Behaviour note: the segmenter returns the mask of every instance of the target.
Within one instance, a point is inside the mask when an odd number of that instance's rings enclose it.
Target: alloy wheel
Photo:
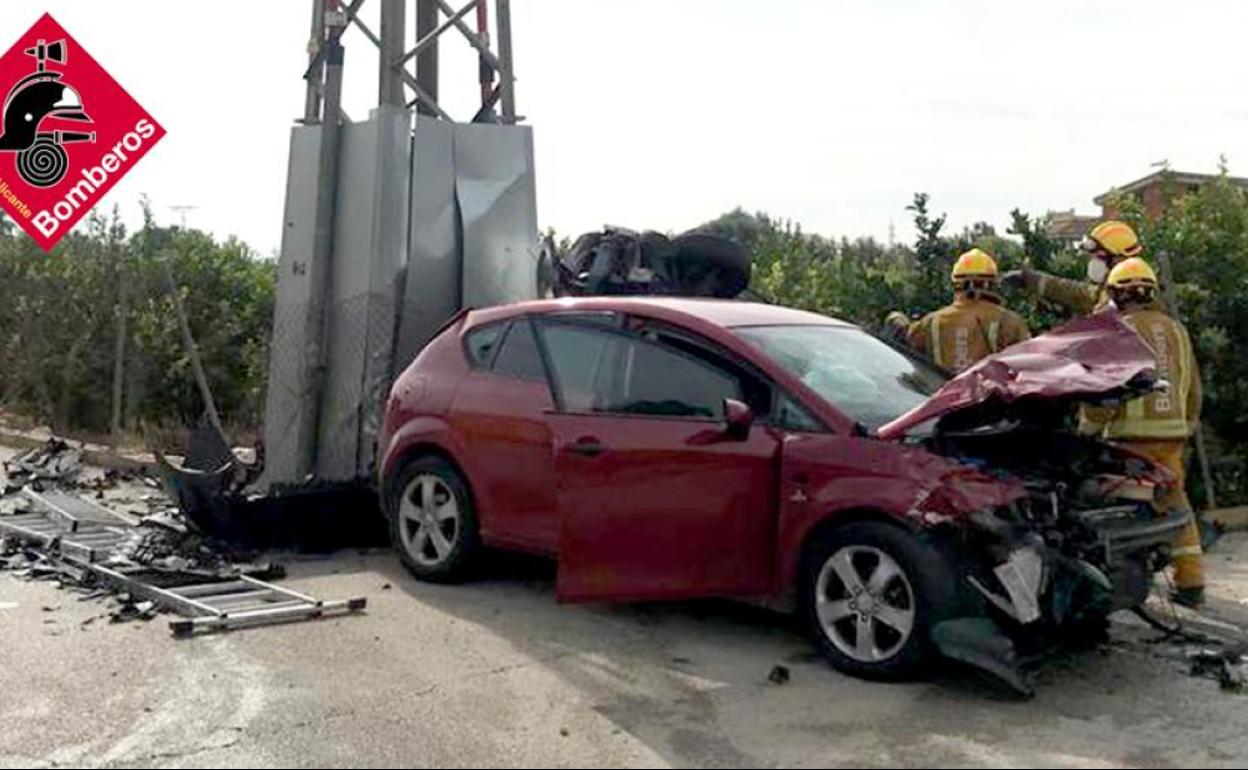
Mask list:
[[[399,511],[399,534],[403,547],[415,562],[425,567],[437,567],[449,558],[460,536],[461,524],[460,508],[454,492],[446,482],[435,474],[420,474],[409,482],[402,495]]]
[[[916,619],[916,595],[907,576],[896,560],[882,550],[871,546],[845,546],[834,552],[821,567],[816,584],[816,611],[823,633],[842,653],[861,663],[881,663],[899,653],[910,638]]]

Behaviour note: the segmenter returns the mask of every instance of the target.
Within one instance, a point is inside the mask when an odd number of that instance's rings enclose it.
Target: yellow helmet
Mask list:
[[[998,275],[998,267],[992,256],[979,248],[972,248],[959,256],[952,270],[952,278],[954,282],[977,279],[996,279]]]
[[[1158,288],[1158,279],[1153,269],[1141,258],[1135,257],[1119,262],[1110,272],[1106,284],[1112,289],[1120,289],[1145,288],[1154,289]]]
[[[1130,226],[1123,222],[1116,220],[1107,220],[1096,225],[1088,234],[1088,238],[1094,243],[1116,257],[1134,257],[1140,254],[1142,250],[1142,246],[1136,233]]]

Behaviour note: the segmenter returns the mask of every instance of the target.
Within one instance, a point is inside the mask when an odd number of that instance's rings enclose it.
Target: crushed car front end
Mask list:
[[[978,508],[942,522],[958,545],[953,556],[976,611],[946,619],[932,630],[933,641],[943,654],[990,670],[1020,689],[1027,688],[1018,670],[1027,660],[1063,644],[1092,642],[1104,637],[1110,612],[1138,607],[1146,600],[1155,575],[1169,564],[1171,545],[1192,516],[1188,510],[1165,510],[1159,503],[1164,486],[1174,482],[1169,472],[1128,449],[1076,433],[1074,416],[1081,403],[1121,404],[1154,387],[1153,356],[1133,332],[1112,315],[1079,320],[1051,334],[992,357],[950,381],[928,403],[878,431],[881,436],[948,459],[1016,486],[1016,498],[1005,504]]]

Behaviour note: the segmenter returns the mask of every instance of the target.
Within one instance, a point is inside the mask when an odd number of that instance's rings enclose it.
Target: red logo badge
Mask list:
[[[0,58],[0,93],[5,93],[0,136],[0,206],[46,251],[50,250],[81,217],[164,136],[164,129],[47,13]]]

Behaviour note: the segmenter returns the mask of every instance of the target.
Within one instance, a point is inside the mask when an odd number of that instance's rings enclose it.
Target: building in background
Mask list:
[[[1045,215],[1043,227],[1047,236],[1060,243],[1074,244],[1083,238],[1096,223],[1104,219],[1117,218],[1121,214],[1112,206],[1111,199],[1115,192],[1136,196],[1141,202],[1148,217],[1160,217],[1168,203],[1186,194],[1198,192],[1202,186],[1218,178],[1218,175],[1181,172],[1162,169],[1127,184],[1115,187],[1094,198],[1094,203],[1102,208],[1099,215],[1086,215],[1076,214],[1074,209],[1063,211],[1050,211]],[[1248,178],[1227,177],[1233,183],[1248,191]]]
[[[1218,179],[1218,175],[1181,172],[1163,169],[1127,184],[1112,189],[1095,198],[1093,202],[1102,207],[1102,218],[1116,218],[1121,213],[1114,209],[1110,200],[1114,192],[1135,195],[1141,202],[1148,217],[1153,218],[1160,216],[1168,203],[1186,194],[1198,192],[1205,184]],[[1233,183],[1248,191],[1248,178],[1236,177],[1227,177]]]
[[[1042,226],[1045,233],[1051,240],[1067,245],[1074,245],[1084,238],[1096,223],[1100,221],[1100,217],[1095,215],[1078,215],[1073,208],[1065,211],[1050,211],[1045,215]]]

